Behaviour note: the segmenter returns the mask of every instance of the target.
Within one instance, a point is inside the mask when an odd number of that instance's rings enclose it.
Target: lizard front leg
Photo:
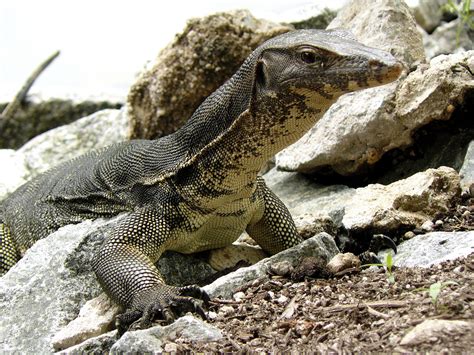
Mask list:
[[[166,248],[166,244],[170,239],[170,228],[165,219],[155,210],[144,208],[135,212],[119,224],[110,237],[104,244],[94,259],[93,267],[100,283],[108,295],[125,308],[126,312],[117,317],[117,327],[120,334],[127,330],[131,323],[139,320],[140,329],[150,326],[153,318],[160,317],[169,322],[175,319],[176,315],[190,311],[206,317],[204,311],[196,298],[203,300],[206,305],[209,299],[206,293],[196,286],[177,287],[166,285],[154,264]]]
[[[259,177],[257,183],[257,188],[255,192],[256,202],[258,206],[256,215],[257,217],[247,226],[246,231],[264,250],[272,255],[296,245],[303,241],[303,240],[297,233],[293,219],[289,211],[283,203],[266,185],[263,178]]]

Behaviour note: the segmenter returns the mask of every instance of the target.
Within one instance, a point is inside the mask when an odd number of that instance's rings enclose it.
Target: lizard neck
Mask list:
[[[271,157],[300,138],[319,120],[335,99],[320,97],[315,101],[307,102],[298,94],[281,97],[271,95],[252,102],[247,109],[240,114],[225,131],[208,144],[194,162],[178,173],[178,185],[183,196],[200,208],[216,208],[228,202],[251,197],[255,189],[256,179],[259,172]],[[198,187],[190,188],[193,182],[200,182]]]

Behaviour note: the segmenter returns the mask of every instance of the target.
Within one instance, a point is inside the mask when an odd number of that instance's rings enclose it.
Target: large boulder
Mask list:
[[[392,145],[392,139],[405,129],[392,117],[393,103],[398,82],[384,86],[365,90],[342,96],[326,113],[316,125],[297,142],[276,155],[276,165],[283,170],[304,172],[329,171],[344,175],[350,175],[379,160],[386,148]],[[364,44],[389,51],[408,67],[425,60],[422,38],[416,27],[414,20],[407,6],[395,0],[384,0],[375,3],[367,0],[357,0],[351,2],[339,12],[328,28],[342,27],[351,31],[356,38]]]
[[[435,31],[429,35],[423,32],[423,39],[427,58],[433,58],[442,54],[447,54],[474,49],[473,42],[473,38],[470,37],[466,26],[461,24],[459,19],[446,23],[444,23],[435,29]]]
[[[308,173],[313,172],[323,172],[329,170],[345,176],[362,172],[381,159],[386,152],[396,148],[404,148],[413,144],[413,134],[420,128],[436,120],[449,120],[456,108],[462,106],[474,88],[472,73],[474,69],[474,50],[468,52],[439,56],[431,60],[430,65],[420,65],[404,79],[399,82],[346,95],[342,97],[330,108],[319,122],[300,140],[277,155],[276,164],[281,169]]]
[[[88,320],[89,324],[81,320],[68,324],[77,317],[82,306],[88,301],[102,293],[102,289],[98,283],[92,269],[92,259],[110,232],[126,215],[121,215],[110,220],[86,221],[76,225],[65,226],[49,236],[35,243],[26,253],[23,258],[0,279],[0,306],[2,310],[0,321],[0,352],[15,351],[30,353],[40,353],[51,352],[53,348],[60,349],[74,344],[109,328],[117,309],[104,301],[96,300],[87,306],[88,311],[83,310],[79,317]],[[175,253],[168,253],[160,259],[158,266],[166,281],[174,286],[194,283],[199,279],[204,279],[216,271],[199,258]],[[97,315],[91,319],[90,313]]]
[[[93,222],[87,221],[75,226],[67,226],[60,229],[52,235],[37,242],[27,252],[21,260],[0,279],[0,306],[2,313],[0,320],[0,352],[46,353],[54,351],[51,342],[54,334],[69,322],[76,317],[81,307],[87,301],[102,292],[91,268],[92,251],[101,245],[104,237],[103,233],[105,228],[117,219],[107,222],[99,220]]]
[[[423,46],[422,37],[417,28],[413,17],[408,7],[405,3],[398,0],[381,0],[375,2],[371,0],[354,0],[349,2],[338,13],[335,19],[329,24],[328,29],[343,28],[351,31],[358,40],[366,45],[388,51],[409,67],[418,62],[423,62],[425,58]]]
[[[190,20],[181,34],[177,35],[174,41],[160,52],[152,67],[144,71],[130,90],[128,98],[129,113],[131,118],[131,127],[130,138],[142,138],[153,139],[173,132],[184,124],[202,102],[208,96],[233,75],[253,49],[266,40],[279,34],[289,31],[293,27],[256,19],[246,9],[225,13],[219,13],[204,17]]]
[[[443,17],[443,13],[440,8],[449,1],[445,0],[419,0],[417,1],[412,1],[413,4],[412,11],[417,22],[426,32],[431,33],[440,24]]]
[[[118,110],[108,109],[93,114],[66,125],[47,131],[31,140],[16,151],[6,149],[0,151],[0,159],[4,173],[0,174],[0,201],[25,182],[39,174],[57,165],[93,150],[102,148],[108,145],[126,140],[129,122],[125,109]]]
[[[450,206],[460,195],[460,177],[454,169],[446,167],[441,167],[416,174],[388,185],[374,184],[355,189],[339,185],[327,186],[319,185],[306,178],[294,173],[271,171],[264,176],[268,185],[282,200],[288,207],[300,229],[306,229],[329,217],[338,225],[344,228],[354,235],[367,235],[371,232],[386,233],[393,233],[399,230],[420,227],[425,221],[434,219],[438,214],[448,212]]]
[[[474,231],[467,231],[463,232],[433,232],[419,235],[400,244],[397,249],[397,253],[393,258],[393,265],[400,267],[430,267],[449,260],[454,260],[458,258],[465,257],[474,252]],[[383,260],[386,252],[380,252],[380,259]]]

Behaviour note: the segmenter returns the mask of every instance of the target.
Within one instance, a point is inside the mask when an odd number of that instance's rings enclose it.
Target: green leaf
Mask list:
[[[435,304],[437,303],[437,299],[442,288],[442,284],[441,282],[438,282],[431,284],[429,288],[429,295],[431,299],[433,304]]]
[[[387,253],[385,263],[388,271],[391,272],[393,264],[393,260],[392,255],[391,253]]]

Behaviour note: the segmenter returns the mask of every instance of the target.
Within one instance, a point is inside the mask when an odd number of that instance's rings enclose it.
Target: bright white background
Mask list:
[[[306,19],[326,6],[335,9],[340,8],[347,0],[200,0],[191,1],[125,0],[0,0],[0,102],[8,101],[14,96],[26,79],[37,66],[57,49],[62,53],[43,73],[33,87],[30,93],[41,97],[98,98],[124,99],[132,82],[147,61],[153,59],[162,47],[171,41],[176,33],[180,32],[189,18],[232,9],[247,8],[257,17],[277,21],[290,21]]]

